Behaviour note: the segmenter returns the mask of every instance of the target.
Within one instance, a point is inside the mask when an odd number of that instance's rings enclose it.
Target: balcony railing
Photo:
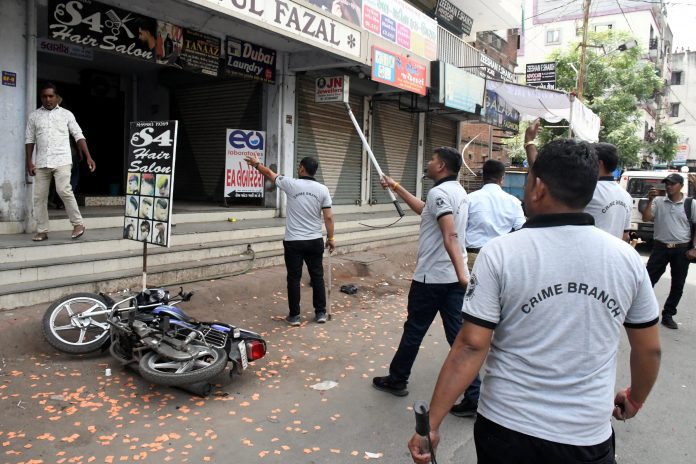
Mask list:
[[[454,34],[438,25],[438,60],[461,68],[465,68],[470,72],[475,73],[475,67],[480,66],[479,51]]]

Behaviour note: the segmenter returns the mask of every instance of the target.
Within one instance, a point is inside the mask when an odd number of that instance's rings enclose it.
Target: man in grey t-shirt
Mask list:
[[[439,374],[430,409],[431,441],[437,447],[440,426],[451,405],[486,361],[486,366],[474,435],[479,464],[540,462],[613,464],[614,455],[610,418],[629,419],[637,413],[653,386],[659,370],[660,350],[657,303],[640,256],[626,243],[593,227],[593,218],[583,211],[592,196],[598,176],[596,155],[587,143],[560,139],[544,145],[530,170],[525,192],[525,207],[530,219],[520,231],[491,240],[481,251],[474,266],[464,304],[465,322]],[[626,331],[631,348],[631,386],[615,395],[616,361],[622,326]],[[428,463],[431,455],[421,448],[419,435],[415,435],[408,444],[415,462]]]
[[[408,297],[408,314],[399,346],[389,367],[389,375],[373,378],[373,386],[377,389],[399,396],[408,395],[407,386],[412,367],[423,339],[438,312],[442,319],[448,344],[452,345],[462,323],[461,308],[469,274],[466,264],[465,239],[468,211],[468,200],[466,192],[457,179],[463,160],[456,149],[449,147],[436,148],[427,167],[427,176],[435,182],[435,186],[429,191],[425,202],[413,195],[390,177],[384,176],[381,180],[383,188],[390,188],[404,200],[412,210],[421,216],[417,261]],[[471,407],[466,412],[474,415],[478,401],[480,380],[477,375],[464,395]]]
[[[654,221],[654,238],[653,249],[647,264],[647,268],[653,287],[665,272],[668,263],[671,270],[671,288],[662,313],[662,325],[671,329],[678,329],[678,325],[673,318],[677,312],[677,307],[683,293],[683,289],[689,268],[689,259],[696,259],[696,234],[692,235],[692,223],[696,223],[696,202],[689,200],[691,212],[691,223],[687,218],[686,211],[687,201],[681,192],[685,179],[679,174],[671,173],[663,181],[667,195],[658,197],[656,189],[651,189],[648,195],[648,203],[643,213],[643,221]]]
[[[599,166],[599,178],[592,199],[585,209],[586,213],[592,215],[595,220],[595,226],[623,240],[628,241],[628,231],[630,224],[633,202],[631,196],[617,184],[612,174],[618,165],[619,157],[615,146],[608,143],[597,143],[593,145],[598,160]]]
[[[317,182],[314,177],[318,168],[318,161],[311,157],[306,157],[301,160],[298,167],[298,179],[279,175],[261,163],[255,155],[249,155],[245,157],[247,163],[255,168],[287,195],[287,206],[286,229],[284,241],[284,256],[287,273],[287,282],[289,314],[284,320],[290,325],[297,326],[301,325],[300,310],[300,286],[303,264],[306,262],[311,281],[316,323],[325,323],[327,319],[325,286],[323,276],[323,249],[328,247],[330,254],[335,250],[334,227],[331,198],[327,187]],[[322,238],[322,217],[328,235],[325,247]]]

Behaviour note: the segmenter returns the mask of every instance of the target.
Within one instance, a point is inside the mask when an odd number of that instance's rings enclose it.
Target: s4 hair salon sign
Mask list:
[[[246,163],[244,157],[254,153],[262,164],[265,160],[265,132],[261,131],[237,129],[227,129],[226,137],[225,176],[224,193],[225,199],[259,199],[264,197],[264,178],[256,169]]]
[[[123,238],[168,247],[170,239],[173,185],[178,121],[169,121],[145,121],[131,122],[128,152],[125,217]]]
[[[50,39],[62,40],[77,45],[95,47],[101,50],[147,60],[154,61],[155,53],[157,20],[92,0],[48,0],[48,35]]]

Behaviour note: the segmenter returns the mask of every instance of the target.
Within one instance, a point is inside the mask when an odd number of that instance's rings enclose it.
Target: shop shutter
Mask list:
[[[434,149],[442,146],[457,147],[456,139],[457,129],[457,122],[453,121],[435,113],[427,113],[425,123],[425,144],[422,169],[424,173],[428,162],[431,158]],[[427,178],[423,178],[423,189],[422,198],[424,201],[429,190],[433,185],[433,181]]]
[[[311,156],[319,159],[319,169],[316,175],[317,180],[328,187],[334,205],[354,204],[361,198],[361,174],[362,144],[343,103],[314,103],[314,78],[303,78],[298,81],[297,100],[297,112],[296,163],[305,156]],[[363,115],[363,96],[351,94],[350,99],[351,108],[359,124],[362,125]]]
[[[418,143],[418,114],[399,110],[398,102],[373,100],[373,117],[371,147],[376,158],[383,172],[397,181],[412,194],[416,192],[416,176],[421,174],[417,161]],[[387,203],[391,201],[387,193],[381,187],[377,173],[373,168],[371,183],[371,201],[378,203]]]
[[[246,80],[226,80],[222,81],[172,88],[172,113],[174,118],[179,120],[176,161],[175,198],[185,200],[222,202],[224,193],[224,181],[226,138],[226,129],[262,130],[261,116],[262,88],[260,83]]]

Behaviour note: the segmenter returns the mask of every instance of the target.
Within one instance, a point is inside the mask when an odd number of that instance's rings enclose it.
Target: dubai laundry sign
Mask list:
[[[349,55],[359,57],[361,52],[361,30],[335,20],[329,16],[290,0],[188,0],[190,2],[210,7],[219,11],[225,11],[236,17],[240,16],[258,21],[283,31],[286,36],[308,43],[317,44],[340,52]]]

